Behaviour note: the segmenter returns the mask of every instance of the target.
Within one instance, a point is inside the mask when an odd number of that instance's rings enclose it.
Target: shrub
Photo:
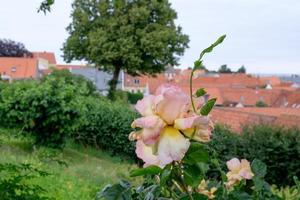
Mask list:
[[[294,185],[293,176],[300,177],[300,130],[295,128],[286,129],[281,127],[277,127],[265,125],[258,125],[250,127],[245,127],[241,135],[235,134],[225,127],[217,126],[214,131],[213,139],[209,145],[211,147],[215,149],[218,154],[218,157],[225,163],[230,157],[243,157],[249,160],[253,160],[254,158],[258,158],[267,164],[268,172],[265,179],[271,184],[275,184],[279,186]],[[224,163],[223,167],[225,167]]]
[[[131,104],[136,104],[139,99],[140,101],[143,97],[143,94],[139,92],[137,93],[132,93],[128,92],[127,95],[128,93],[128,102]]]
[[[129,102],[128,101],[128,96],[127,92],[121,90],[117,90],[112,93],[114,93],[113,96],[114,96],[113,99],[115,101],[119,101],[125,103]]]
[[[11,199],[18,200],[43,200],[50,199],[45,196],[46,190],[40,186],[32,183],[31,181],[36,178],[41,177],[49,176],[49,173],[38,169],[29,164],[21,164],[15,165],[17,164],[4,163],[6,164],[0,164],[0,195],[2,200],[13,200]]]
[[[73,121],[79,114],[77,108],[79,100],[78,96],[86,94],[84,88],[79,88],[65,83],[64,79],[60,80],[50,78],[42,83],[31,81],[26,81],[16,82],[8,86],[1,92],[0,105],[1,120],[0,125],[8,127],[14,127],[18,126],[33,134],[36,139],[36,144],[46,145],[52,147],[58,147],[62,146],[68,133],[70,133],[73,125]]]
[[[135,148],[133,143],[129,141],[128,134],[132,131],[130,125],[134,118],[138,117],[137,116],[136,112],[127,104],[119,102],[111,102],[106,100],[90,97],[85,99],[84,105],[82,108],[82,115],[78,123],[77,131],[73,135],[76,141],[110,151],[114,154],[125,154],[134,157],[134,150]]]
[[[261,100],[260,100],[256,102],[255,106],[258,107],[268,107],[268,104]]]
[[[68,70],[58,70],[54,69],[51,73],[50,75],[44,77],[42,80],[44,83],[44,81],[48,81],[50,79],[54,79],[58,81],[64,80],[65,84],[72,85],[78,88],[84,88],[85,92],[84,90],[85,95],[92,95],[96,93],[97,91],[95,84],[91,81],[87,79],[83,76],[81,75],[77,75],[73,74]]]

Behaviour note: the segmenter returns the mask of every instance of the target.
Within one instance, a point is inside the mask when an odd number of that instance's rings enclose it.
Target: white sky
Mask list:
[[[185,68],[192,65],[202,49],[206,47],[222,34],[227,34],[226,41],[211,54],[205,57],[205,65],[210,69],[217,69],[221,64],[226,64],[234,70],[244,65],[250,73],[296,73],[300,74],[300,0],[294,0],[185,0],[170,0],[173,7],[178,13],[178,18],[177,23],[183,27],[183,31],[190,36],[190,47],[181,59],[181,67]],[[15,40],[24,43],[27,48],[32,51],[52,51],[56,53],[57,60],[61,63],[63,63],[61,47],[68,35],[64,28],[70,23],[70,13],[72,0],[56,0],[56,3],[51,12],[45,16],[43,13],[37,13],[37,8],[42,0],[0,0],[0,38],[5,38]]]

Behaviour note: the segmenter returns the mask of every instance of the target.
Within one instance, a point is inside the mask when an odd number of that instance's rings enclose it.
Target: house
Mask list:
[[[13,57],[0,57],[0,72],[1,78],[6,80],[10,82],[14,80],[35,79],[39,78],[40,76],[39,66],[39,62],[37,59],[33,58]]]
[[[33,56],[33,58],[46,60],[50,65],[56,65],[56,58],[54,53],[53,52],[49,52],[43,51],[45,52],[32,52]]]
[[[94,83],[98,91],[100,91],[100,93],[106,96],[108,94],[109,88],[109,82],[112,78],[113,76],[112,74],[99,69],[94,67],[76,66],[72,65],[74,66],[70,68],[68,68],[72,74],[80,75],[86,78]],[[122,89],[122,87],[123,79],[122,81],[123,73],[122,71],[119,76],[119,80],[117,85],[117,89]],[[63,69],[62,65],[60,68]]]
[[[145,76],[132,76],[126,73],[123,73],[123,77],[122,90],[127,91],[133,93],[142,93],[145,95],[149,94],[149,88],[148,81],[149,77]]]

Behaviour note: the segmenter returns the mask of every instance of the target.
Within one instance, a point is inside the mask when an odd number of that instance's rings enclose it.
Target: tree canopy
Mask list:
[[[246,73],[246,69],[243,64],[237,71],[237,73]]]
[[[91,0],[75,0],[73,4],[72,19],[72,23],[66,28],[70,35],[64,44],[63,48],[64,54],[64,59],[68,62],[72,60],[85,60],[96,65],[102,69],[113,73],[113,78],[111,82],[111,90],[115,89],[120,70],[124,70],[131,75],[139,75],[144,74],[148,75],[158,73],[164,70],[166,64],[177,65],[179,57],[188,46],[189,39],[187,35],[183,34],[180,26],[176,26],[174,21],[177,17],[176,11],[172,9],[168,0],[101,0],[97,1]]]
[[[50,12],[51,10],[51,6],[54,4],[55,0],[43,0],[40,5],[38,9],[38,12],[42,11],[43,12],[46,14],[46,12]]]
[[[228,68],[226,64],[223,65],[222,64],[218,70],[219,73],[232,73],[232,71],[229,67]]]
[[[32,53],[25,48],[24,44],[10,40],[6,39],[0,39],[0,57],[32,57]]]

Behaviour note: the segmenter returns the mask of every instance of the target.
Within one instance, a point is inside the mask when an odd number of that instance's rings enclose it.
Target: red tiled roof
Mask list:
[[[56,61],[55,54],[51,52],[47,52],[43,51],[45,52],[31,52],[33,53],[33,57],[36,58],[41,58],[46,60],[50,63],[48,64],[56,64]]]
[[[219,123],[227,125],[235,131],[240,132],[244,125],[252,125],[261,123],[265,124],[269,124],[278,126],[291,127],[298,126],[300,129],[300,109],[282,108],[257,108],[253,107],[249,108],[225,108],[215,107],[212,111],[211,115],[212,119],[215,123]]]
[[[0,57],[0,71],[1,75],[5,75],[9,76],[13,79],[20,79],[37,78],[38,76],[38,60],[33,58],[24,58],[6,57]]]
[[[269,84],[273,86],[273,87],[275,86],[279,86],[281,85],[281,81],[279,77],[275,76],[271,76],[269,77],[262,77],[258,78],[262,81],[262,83],[266,85]]]

